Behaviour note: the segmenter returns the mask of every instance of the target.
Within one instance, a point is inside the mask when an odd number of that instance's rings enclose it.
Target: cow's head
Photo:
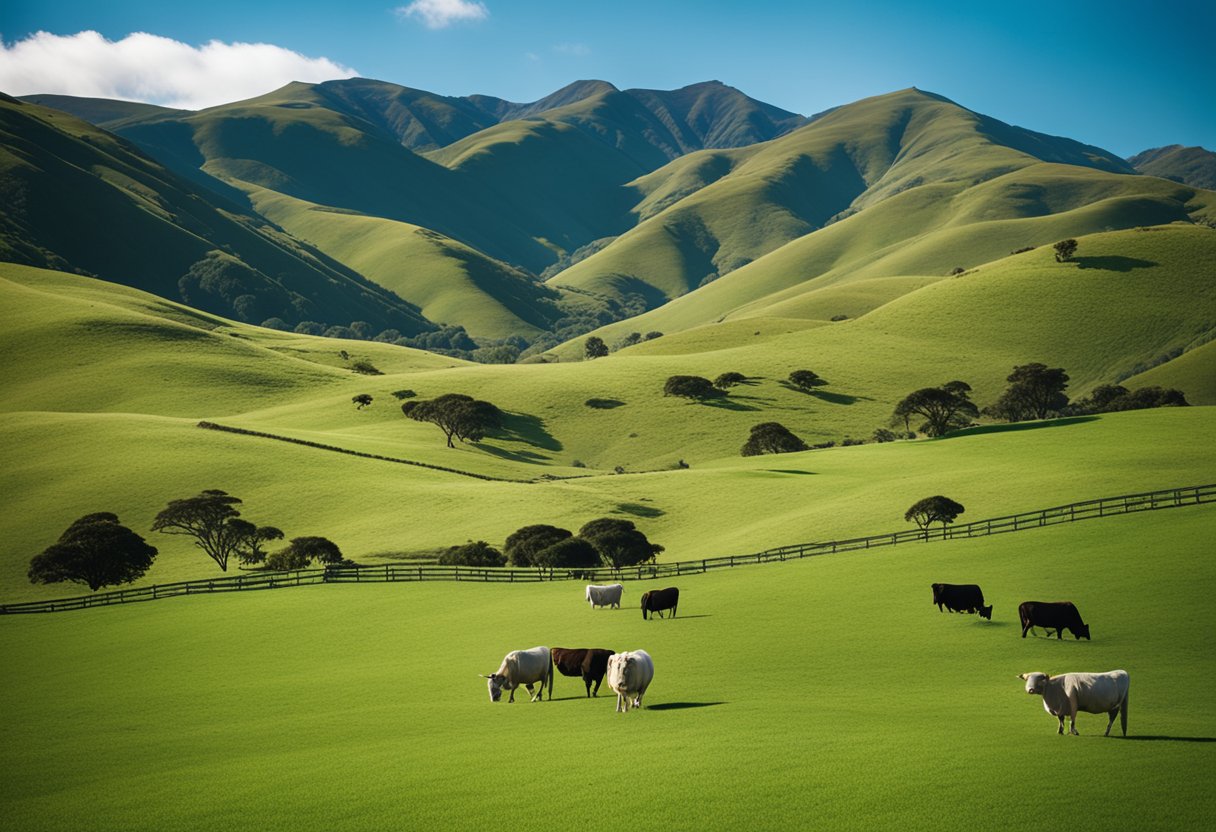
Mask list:
[[[503,690],[506,686],[506,676],[496,674],[484,675],[482,676],[487,679],[487,685],[490,698],[492,702],[496,702],[500,700]]]
[[[1090,634],[1089,625],[1083,623],[1069,628],[1073,634],[1076,641],[1083,637],[1087,640],[1091,640]]]
[[[987,620],[991,620],[992,612],[993,607],[990,605],[985,607],[981,607],[979,611],[979,615]]]
[[[1024,680],[1026,693],[1032,695],[1043,695],[1049,678],[1046,674],[1039,672],[1033,672],[1025,674],[1019,674],[1018,678]]]
[[[938,583],[933,583],[931,586],[933,597],[932,603],[935,605],[941,604],[940,598],[942,585]]]

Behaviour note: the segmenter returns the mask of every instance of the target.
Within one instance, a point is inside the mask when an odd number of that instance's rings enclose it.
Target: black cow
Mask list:
[[[648,613],[657,613],[661,619],[663,610],[670,610],[675,618],[679,597],[679,589],[675,587],[670,587],[659,590],[652,590],[643,594],[641,598],[641,606],[644,620],[648,618]]]
[[[576,677],[581,676],[586,685],[588,697],[596,696],[607,670],[608,658],[615,652],[607,649],[581,648],[576,649],[553,647],[550,651],[555,668],[563,675]],[[592,682],[594,682],[594,693],[592,689]]]
[[[937,605],[940,613],[944,607],[950,611],[970,614],[977,613],[983,618],[991,621],[992,605],[985,606],[982,590],[977,584],[957,585],[942,583],[933,583],[931,586],[933,594],[933,603]]]
[[[1027,601],[1019,604],[1019,615],[1022,625],[1022,638],[1033,627],[1041,627],[1049,631],[1055,629],[1057,638],[1062,640],[1062,629],[1067,628],[1078,641],[1082,637],[1091,641],[1089,626],[1083,622],[1075,605],[1071,602],[1051,602]]]

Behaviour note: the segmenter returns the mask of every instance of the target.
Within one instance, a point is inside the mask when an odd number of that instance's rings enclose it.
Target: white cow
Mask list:
[[[609,606],[619,609],[622,595],[624,588],[621,583],[607,585],[586,585],[586,600],[594,607],[598,606],[603,607]]]
[[[1070,734],[1078,735],[1075,723],[1077,711],[1109,714],[1109,722],[1104,736],[1108,736],[1117,715],[1121,717],[1122,734],[1126,737],[1130,675],[1122,669],[1103,673],[1070,673],[1052,676],[1039,672],[1021,674],[1017,677],[1026,682],[1025,689],[1028,694],[1042,696],[1045,710],[1059,720],[1058,734],[1064,734],[1064,717],[1070,718]]]
[[[552,699],[553,673],[553,665],[549,648],[542,645],[526,650],[512,651],[505,656],[500,667],[496,673],[489,675],[481,674],[486,678],[491,702],[499,701],[503,689],[511,691],[508,702],[514,702],[514,690],[521,685],[525,686],[533,701],[543,700],[546,681],[549,687],[549,698]],[[539,682],[539,688],[534,695],[532,685]]]
[[[616,712],[627,712],[631,706],[641,708],[642,699],[653,678],[654,672],[654,663],[649,654],[643,650],[635,651],[616,654],[608,658],[607,679],[610,688],[618,694]]]

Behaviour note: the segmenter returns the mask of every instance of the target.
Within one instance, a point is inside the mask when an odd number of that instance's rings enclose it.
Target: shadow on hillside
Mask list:
[[[1216,743],[1216,737],[1190,737],[1157,735],[1135,735],[1122,738],[1129,741],[1161,741],[1195,743]]]
[[[564,448],[561,443],[546,430],[544,421],[540,418],[530,414],[511,412],[504,412],[502,428],[491,435],[496,438],[524,442],[542,450],[553,451],[560,451]]]
[[[819,390],[810,391],[810,395],[830,403],[838,404],[849,405],[861,400],[871,401],[870,397],[855,396],[847,394],[837,393]]]
[[[761,409],[754,405],[746,404],[736,399],[745,397],[734,397],[733,399],[723,398],[701,400],[699,403],[707,406],[734,411],[757,411]]]
[[[535,464],[542,464],[550,461],[552,457],[529,450],[511,450],[481,443],[473,443],[474,447],[491,455],[512,461]]]
[[[1120,272],[1128,272],[1138,268],[1145,268],[1157,266],[1156,262],[1115,255],[1108,256],[1074,257],[1073,259],[1080,269],[1097,269]]]
[[[616,506],[612,513],[620,513],[647,518],[652,518],[663,516],[666,512],[660,508],[642,505],[635,503],[621,503]]]
[[[816,472],[794,469],[765,469],[772,473],[795,475],[814,475]]]
[[[645,706],[647,710],[656,711],[678,710],[696,708],[708,707],[726,704],[725,702],[670,702],[655,705]]]
[[[1098,416],[1076,416],[1070,417],[1030,422],[1021,422],[1006,424],[981,426],[955,431],[941,437],[936,437],[937,441],[959,437],[1017,431],[1066,426],[1098,420]]]

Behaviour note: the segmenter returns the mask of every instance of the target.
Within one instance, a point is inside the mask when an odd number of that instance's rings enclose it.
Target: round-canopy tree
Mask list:
[[[905,520],[909,522],[915,522],[924,533],[927,540],[929,525],[934,522],[942,522],[943,534],[946,525],[952,522],[966,510],[962,505],[940,494],[917,501],[905,512]]]
[[[238,539],[234,552],[243,565],[255,565],[265,562],[267,555],[263,545],[268,542],[283,539],[284,533],[279,529],[271,526],[257,527],[253,524],[240,518],[233,518],[228,520],[228,526],[231,531]]]
[[[827,385],[829,383],[812,370],[801,369],[790,373],[788,379],[790,383],[797,388],[806,392],[811,392],[815,387]]]
[[[747,380],[745,375],[734,371],[721,374],[713,380],[713,385],[718,388],[724,390],[742,383]]]
[[[1053,247],[1055,254],[1055,258],[1057,262],[1070,262],[1077,249],[1078,245],[1076,240],[1071,238],[1055,243]]]
[[[708,379],[698,376],[676,375],[668,378],[664,387],[664,396],[674,396],[698,400],[702,400],[724,396],[726,393],[716,387]]]
[[[503,566],[507,560],[504,555],[484,541],[476,541],[449,548],[439,556],[438,563],[444,565],[460,565],[494,567]]]
[[[742,456],[749,456],[803,451],[808,449],[806,443],[779,423],[773,422],[767,422],[752,426],[749,438],[740,451]]]
[[[120,524],[117,515],[102,512],[87,515],[73,522],[57,541],[32,559],[27,575],[32,583],[53,583],[69,581],[88,585],[93,592],[104,586],[133,582],[145,574],[157,555],[157,549],[149,545],[137,534]]]
[[[599,553],[603,564],[618,568],[639,564],[653,559],[664,548],[649,542],[645,535],[635,527],[632,521],[614,518],[600,518],[585,524],[579,531],[579,536],[592,544]]]
[[[306,568],[314,561],[326,564],[335,564],[343,562],[343,556],[338,546],[327,538],[314,536],[305,536],[292,539],[286,548],[269,556],[267,564],[271,569],[281,570]]]
[[[535,553],[532,565],[549,568],[595,568],[603,565],[599,551],[588,541],[581,537],[572,536],[561,540]]]
[[[502,423],[502,412],[493,404],[462,394],[448,393],[431,400],[409,400],[402,405],[402,411],[405,416],[416,421],[433,423],[443,431],[449,448],[454,447],[453,438],[459,439],[463,442],[478,442],[488,434],[500,428]]]
[[[1015,366],[1007,379],[1009,386],[997,401],[985,410],[986,414],[1011,422],[1045,418],[1064,409],[1069,401],[1064,392],[1070,379],[1062,368],[1049,368],[1041,362]]]
[[[919,415],[926,420],[919,428],[933,438],[941,436],[950,431],[965,427],[979,414],[978,408],[969,400],[970,386],[963,381],[952,381],[935,388],[923,388],[910,394],[898,403],[893,414],[893,420],[903,422],[906,430],[910,430],[910,420],[913,415]]]
[[[604,341],[599,336],[589,336],[584,343],[584,353],[586,359],[592,359],[607,356],[609,352],[608,348]]]
[[[572,533],[565,529],[549,525],[540,524],[522,527],[507,538],[504,547],[504,553],[510,565],[524,567],[537,565],[534,559],[537,553],[562,541],[572,537]]]

